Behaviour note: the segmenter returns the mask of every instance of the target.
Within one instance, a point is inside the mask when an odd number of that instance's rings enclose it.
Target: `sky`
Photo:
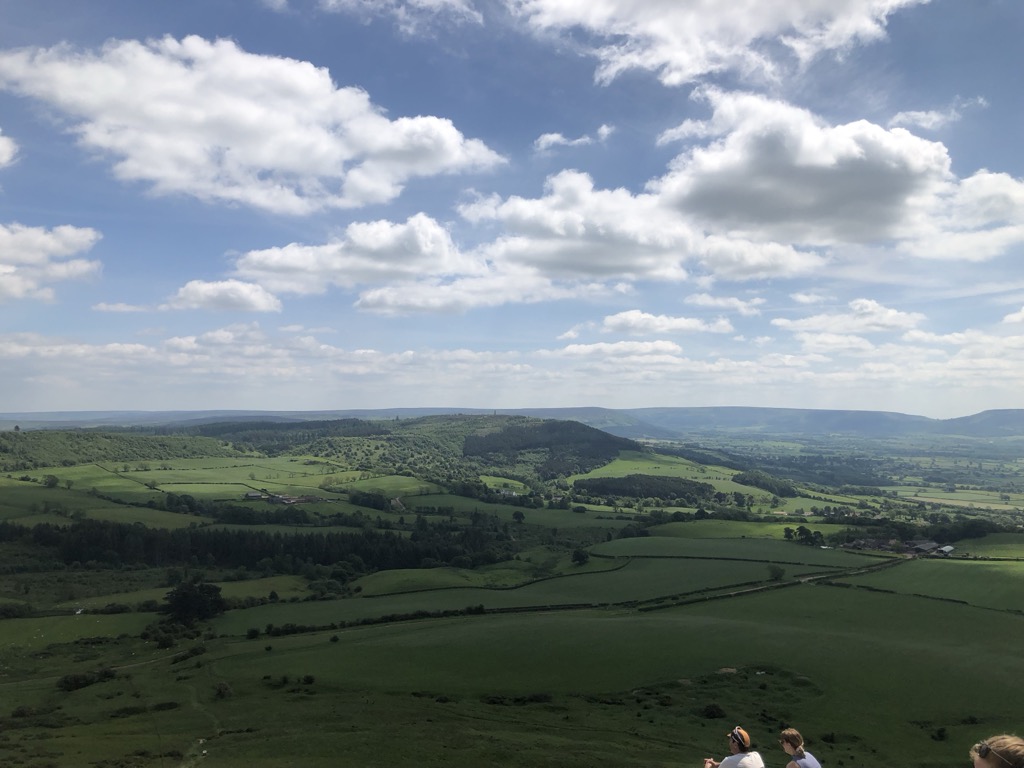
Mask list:
[[[565,407],[746,406],[879,410],[948,419],[999,408],[1024,408],[1024,45],[1024,5],[1017,0],[226,0],[44,0],[0,0],[0,411]]]

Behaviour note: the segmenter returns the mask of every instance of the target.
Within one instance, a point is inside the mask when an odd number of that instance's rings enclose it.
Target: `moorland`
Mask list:
[[[749,730],[769,765],[785,765],[774,739],[781,727],[797,726],[825,766],[856,766],[882,761],[920,767],[956,764],[979,737],[1021,728],[1020,680],[1024,679],[1024,444],[1017,412],[982,414],[950,424],[890,414],[665,411],[626,414],[589,409],[571,414],[438,413],[109,415],[78,425],[69,415],[3,420],[0,435],[0,763],[15,766],[580,766],[691,765],[726,752],[726,732],[739,723]]]

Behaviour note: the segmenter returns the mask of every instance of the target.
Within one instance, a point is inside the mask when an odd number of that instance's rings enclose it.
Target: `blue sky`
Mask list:
[[[219,409],[301,410],[387,407],[754,406],[889,410],[949,419],[991,408],[1024,408],[1024,106],[1018,80],[1024,68],[1024,7],[1016,0],[487,0],[45,0],[0,0],[0,411]]]

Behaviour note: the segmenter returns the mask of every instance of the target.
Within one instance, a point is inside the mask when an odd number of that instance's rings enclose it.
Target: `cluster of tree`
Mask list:
[[[651,497],[672,500],[681,505],[694,506],[710,502],[715,498],[716,490],[712,484],[681,478],[639,474],[632,474],[625,477],[593,478],[575,480],[574,487],[588,494],[620,498],[646,498]]]
[[[0,431],[0,471],[18,471],[42,467],[69,466],[86,463],[108,462],[116,463],[219,456],[238,456],[237,452],[223,445],[220,441],[203,437],[181,436],[146,436],[109,431],[77,430],[24,430],[16,432]]]
[[[167,594],[165,611],[171,619],[189,626],[198,621],[207,620],[223,613],[228,606],[221,594],[221,588],[212,583],[188,581],[178,585]]]
[[[367,492],[356,490],[348,490],[349,501],[354,505],[382,511],[388,511],[391,507],[391,499],[382,493],[371,492]]]
[[[750,468],[750,461],[728,451],[720,449],[709,449],[697,446],[691,446],[685,445],[681,446],[659,445],[656,453],[680,457],[695,463],[707,466],[718,466],[740,471]]]
[[[459,557],[470,566],[507,559],[514,554],[501,522],[492,516],[477,514],[469,526],[430,522],[420,517],[411,536],[369,529],[350,533],[333,532],[286,535],[260,530],[217,530],[209,528],[151,529],[136,525],[87,520],[68,525],[40,524],[29,529],[0,522],[0,541],[22,541],[47,549],[64,565],[96,563],[109,567],[138,564],[160,567],[183,565],[205,565],[285,573],[301,573],[308,564],[331,565],[345,560],[367,570],[423,567],[423,563],[446,564]]]
[[[825,544],[825,539],[822,533],[818,530],[813,531],[802,525],[795,529],[788,527],[784,528],[784,535],[785,539],[807,545],[819,546]]]
[[[748,470],[732,476],[733,481],[739,484],[755,487],[769,492],[779,497],[786,498],[796,498],[800,493],[791,481],[777,478],[761,470]]]
[[[617,437],[577,422],[567,421],[531,421],[527,423],[506,425],[503,429],[484,434],[466,435],[463,446],[463,456],[485,457],[497,464],[515,465],[519,452],[543,451],[545,457],[537,466],[537,475],[544,480],[572,474],[587,472],[612,460],[623,450],[643,451],[642,445],[628,439]]]
[[[324,439],[336,437],[368,437],[388,434],[391,430],[384,422],[351,419],[273,422],[269,421],[225,422],[165,427],[153,431],[158,434],[183,434],[210,437],[234,444],[238,448],[248,451],[256,451],[269,455],[277,455],[295,452],[302,447]]]
[[[520,494],[505,493],[500,490],[493,489],[478,479],[463,479],[447,483],[447,488],[451,494],[480,500],[486,503],[498,503],[532,509],[543,508],[544,501],[542,496],[532,491]]]

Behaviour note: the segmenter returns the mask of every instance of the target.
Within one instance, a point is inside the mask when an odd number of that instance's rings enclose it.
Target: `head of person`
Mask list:
[[[1024,739],[1013,735],[1001,734],[990,737],[979,742],[972,747],[969,752],[974,768],[1024,768]]]
[[[744,753],[749,752],[751,745],[751,741],[748,733],[738,725],[728,734],[730,749],[733,754]]]
[[[779,742],[786,753],[791,755],[803,753],[803,745],[804,741],[802,735],[795,729],[791,728],[787,728],[780,733]]]

